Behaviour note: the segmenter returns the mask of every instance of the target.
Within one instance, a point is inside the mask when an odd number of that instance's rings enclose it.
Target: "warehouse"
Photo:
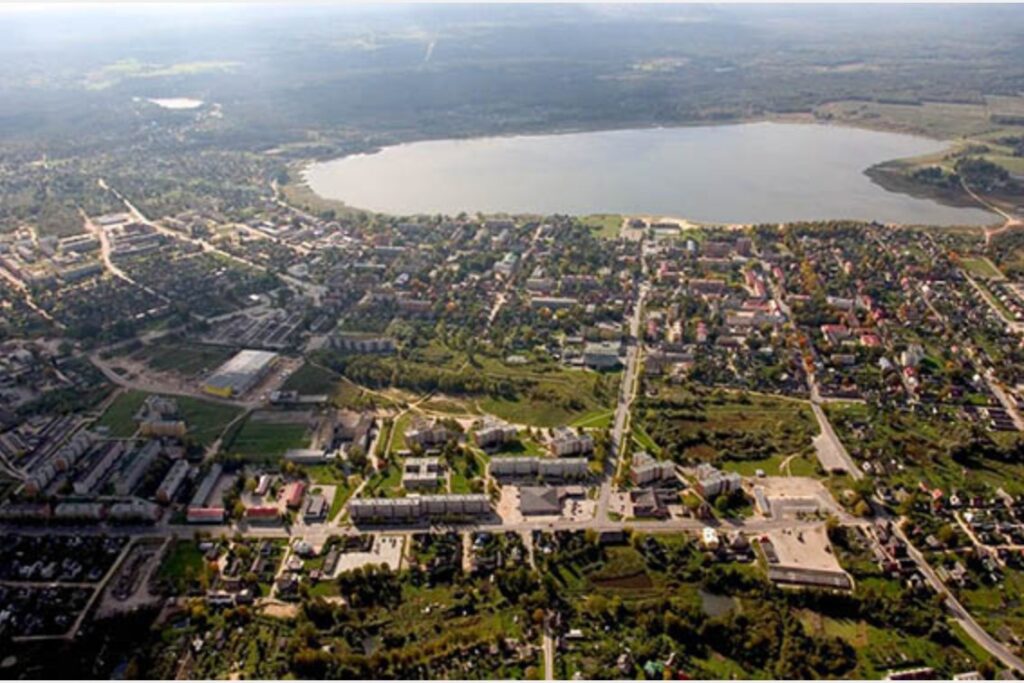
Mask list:
[[[243,350],[222,365],[210,375],[202,385],[203,391],[212,395],[228,398],[246,393],[265,377],[272,368],[278,357],[276,353],[264,351],[250,350]]]

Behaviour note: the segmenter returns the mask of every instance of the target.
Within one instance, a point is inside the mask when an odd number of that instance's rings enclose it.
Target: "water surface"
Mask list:
[[[699,221],[746,223],[843,218],[941,225],[994,223],[997,217],[981,209],[951,207],[888,191],[872,182],[862,171],[882,161],[933,153],[946,149],[946,143],[913,136],[833,126],[763,122],[737,125],[623,130],[545,135],[426,141],[388,147],[378,152],[311,164],[304,176],[315,193],[365,209],[396,214],[482,212],[589,214],[601,212],[677,216]]]

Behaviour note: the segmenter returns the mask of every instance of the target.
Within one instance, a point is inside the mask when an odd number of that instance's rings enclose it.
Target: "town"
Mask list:
[[[251,208],[148,216],[111,183],[97,179],[99,215],[81,214],[81,232],[54,239],[27,225],[0,237],[0,271],[5,289],[0,466],[3,488],[0,634],[17,649],[1,665],[16,672],[56,642],[76,652],[104,653],[90,666],[140,670],[159,677],[369,676],[538,678],[733,675],[979,678],[1021,671],[1024,509],[1020,456],[1024,292],[1009,275],[1016,249],[996,248],[1000,235],[850,222],[715,226],[644,216],[394,218],[307,212],[271,194]],[[145,622],[132,652],[118,652],[113,635]],[[786,657],[796,638],[811,656]]]

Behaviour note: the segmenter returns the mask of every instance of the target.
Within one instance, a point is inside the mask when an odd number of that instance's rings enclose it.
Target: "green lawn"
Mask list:
[[[336,374],[326,369],[306,363],[293,373],[282,386],[282,390],[297,391],[301,394],[333,394],[341,379]]]
[[[722,470],[736,472],[744,476],[755,476],[758,469],[763,470],[766,476],[783,476],[812,477],[819,476],[817,459],[807,455],[797,455],[789,461],[788,472],[782,469],[782,464],[786,461],[788,456],[779,454],[768,458],[756,460],[734,460],[726,459],[721,462]]]
[[[592,214],[581,218],[581,223],[591,229],[596,237],[603,239],[615,239],[619,236],[623,218],[620,214]]]
[[[239,408],[205,401],[190,397],[173,397],[177,401],[180,412],[187,425],[189,438],[201,446],[207,446],[217,438],[229,422],[237,417],[240,412]],[[129,437],[135,433],[137,426],[132,418],[149,394],[139,391],[129,390],[118,396],[96,423],[109,428],[112,436],[119,438]]]
[[[307,425],[255,421],[250,417],[224,446],[225,453],[242,455],[244,459],[259,462],[271,462],[279,458],[289,449],[305,447],[308,443]]]
[[[614,409],[596,411],[591,414],[584,415],[573,422],[571,426],[578,427],[598,429],[605,429],[611,427],[614,419],[615,413]]]
[[[110,430],[111,436],[119,438],[131,437],[135,432],[137,427],[133,417],[145,400],[147,394],[140,391],[129,390],[122,393],[113,401],[97,422],[97,426],[106,427]]]
[[[387,469],[382,472],[373,473],[362,494],[366,497],[398,497],[401,487],[402,469],[399,463],[395,462],[391,462]]]
[[[199,550],[196,542],[192,540],[181,540],[173,542],[158,570],[157,578],[170,582],[176,593],[180,594],[187,590],[192,581],[199,579],[206,569],[204,554]]]
[[[979,256],[981,257],[963,257],[959,260],[962,266],[969,274],[982,278],[999,280],[1004,279],[1003,275],[987,257]]]

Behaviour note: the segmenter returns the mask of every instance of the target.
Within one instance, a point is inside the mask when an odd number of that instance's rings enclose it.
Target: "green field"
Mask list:
[[[594,236],[603,239],[617,239],[619,236],[623,218],[620,214],[593,214],[580,218],[582,224],[592,229]]]
[[[819,463],[814,456],[801,454],[792,457],[781,455],[776,455],[769,458],[757,460],[726,460],[721,463],[723,470],[735,472],[747,477],[754,476],[758,470],[762,470],[766,476],[787,476],[810,477],[818,476]],[[783,470],[782,465],[788,460],[787,467]]]
[[[963,257],[959,260],[961,265],[969,274],[986,279],[999,280],[1005,279],[1003,275],[993,263],[986,257]]]
[[[122,393],[113,401],[97,422],[97,426],[105,427],[109,429],[112,437],[125,438],[133,435],[138,428],[133,417],[143,403],[147,395],[143,392],[130,390]]]
[[[181,540],[173,542],[157,572],[157,578],[169,582],[176,594],[184,594],[193,581],[202,581],[206,570],[206,561],[196,542],[192,540]]]
[[[242,409],[189,397],[172,397],[177,401],[180,412],[188,427],[188,438],[201,446],[207,446],[217,438],[229,423],[240,414]],[[140,391],[128,390],[119,395],[96,423],[109,428],[112,436],[119,438],[131,437],[138,428],[133,417],[149,394]]]
[[[301,394],[333,394],[340,381],[340,377],[331,371],[317,366],[306,363],[288,377],[280,389],[290,391],[297,391]]]
[[[224,445],[225,452],[232,455],[238,455],[248,461],[268,463],[275,461],[289,449],[305,447],[308,443],[308,430],[306,424],[298,424],[267,422],[255,420],[249,417]]]
[[[758,461],[795,454],[808,454],[813,447],[812,440],[818,430],[810,407],[804,402],[754,394],[745,395],[734,392],[708,391],[698,388],[660,386],[656,396],[637,401],[633,418],[635,435],[641,429],[659,446],[663,454],[675,460],[691,462],[706,461],[715,463]]]

